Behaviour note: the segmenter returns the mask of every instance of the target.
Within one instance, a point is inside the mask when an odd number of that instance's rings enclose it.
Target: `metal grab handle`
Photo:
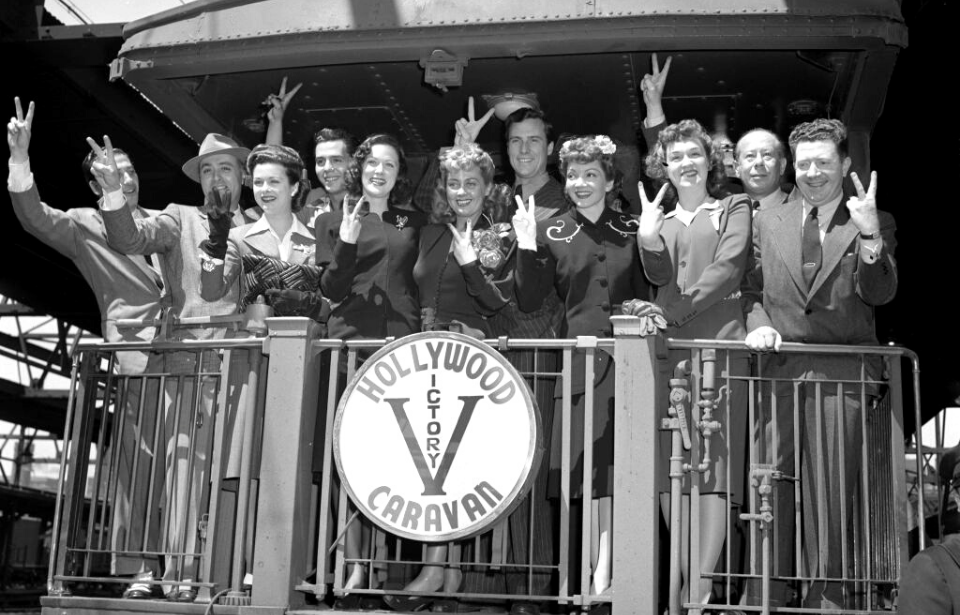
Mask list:
[[[774,518],[771,498],[773,489],[771,481],[786,478],[775,466],[762,464],[752,464],[750,474],[751,486],[758,491],[760,498],[760,507],[758,513],[743,513],[738,517],[742,520],[760,524],[761,542],[761,615],[770,615],[770,581],[772,561],[771,554],[771,539],[770,535]]]
[[[697,423],[697,428],[703,438],[703,454],[700,462],[695,469],[702,474],[710,469],[711,462],[711,436],[721,430],[722,424],[712,416],[718,402],[718,396],[716,384],[716,351],[712,349],[704,349],[701,354],[703,368],[702,385],[698,405],[702,410],[701,420]]]
[[[687,406],[691,400],[688,377],[691,372],[691,364],[689,359],[678,363],[674,370],[674,378],[670,379],[671,392],[667,418],[662,419],[661,428],[671,431],[671,452],[669,468],[670,484],[670,548],[669,615],[680,615],[681,567],[681,520],[682,478],[686,470],[683,451],[691,448],[690,434],[687,419]]]

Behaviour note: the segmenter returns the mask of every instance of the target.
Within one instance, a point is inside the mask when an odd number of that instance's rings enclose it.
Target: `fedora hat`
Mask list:
[[[215,154],[228,154],[237,157],[242,168],[247,157],[250,153],[250,149],[240,146],[233,140],[223,135],[215,133],[208,133],[201,144],[198,155],[188,160],[182,167],[183,172],[192,180],[199,183],[200,179],[200,162],[204,157]]]

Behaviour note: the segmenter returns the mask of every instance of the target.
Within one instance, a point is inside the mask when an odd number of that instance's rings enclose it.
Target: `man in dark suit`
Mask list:
[[[155,333],[155,326],[117,329],[118,320],[126,319],[151,321],[159,316],[166,299],[156,261],[148,255],[125,255],[109,248],[99,209],[79,206],[65,211],[42,203],[30,166],[29,150],[35,107],[31,101],[25,117],[19,99],[15,99],[16,117],[11,118],[7,128],[7,139],[10,152],[8,187],[14,211],[24,230],[73,261],[94,293],[101,313],[101,331],[106,342],[151,341]],[[137,424],[140,382],[133,378],[129,383],[116,456],[116,495],[111,507],[111,546],[114,551],[130,551],[123,543],[134,544],[143,537],[147,515],[146,506],[150,464],[145,454],[137,464],[133,463],[138,441]],[[115,555],[111,560],[111,574],[133,577],[134,582],[124,591],[124,598],[148,597],[150,586],[139,581],[152,580],[156,561],[130,554]],[[137,219],[155,216],[158,212],[140,207],[138,178],[130,157],[120,150],[115,150],[120,191],[125,197],[129,215]],[[125,351],[116,353],[116,370],[123,376],[141,375],[148,366],[148,352]],[[83,170],[92,191],[99,198],[103,198],[103,190],[90,171],[95,156],[93,152],[84,160]],[[149,407],[139,428],[144,433],[153,433]],[[149,549],[156,549],[157,533],[155,525],[147,541]]]
[[[846,149],[846,129],[840,121],[822,119],[796,126],[789,139],[797,175],[798,199],[761,211],[754,219],[753,260],[743,280],[742,291],[748,334],[745,343],[756,352],[778,351],[782,341],[816,344],[877,345],[873,309],[892,300],[897,287],[893,217],[876,209],[876,172],[865,190],[855,173],[851,177],[857,193],[845,195],[842,184],[852,164]],[[882,368],[879,356],[789,354],[761,356],[758,374],[766,380],[777,378],[775,400],[765,393],[758,420],[763,445],[771,452],[764,461],[775,463],[786,476],[802,477],[804,569],[795,572],[816,578],[804,600],[804,606],[827,609],[847,602],[841,583],[827,581],[850,573],[842,568],[844,551],[852,563],[851,531],[847,531],[847,545],[841,539],[841,524],[850,521],[841,514],[844,497],[857,492],[861,435],[861,399],[872,404]],[[775,481],[776,575],[791,574],[794,508],[792,481]],[[786,603],[785,589],[783,583],[773,586],[772,604]],[[802,474],[798,470],[793,443],[796,430],[801,449]],[[776,421],[769,415],[770,402],[776,401]],[[838,385],[838,380],[865,384]]]

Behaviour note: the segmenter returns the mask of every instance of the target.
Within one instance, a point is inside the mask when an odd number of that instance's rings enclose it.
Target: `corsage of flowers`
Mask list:
[[[490,228],[473,231],[471,242],[477,254],[480,265],[486,270],[495,270],[500,267],[505,258],[503,240],[509,233],[512,226],[507,222],[493,223]]]
[[[560,154],[565,156],[576,150],[585,153],[594,148],[598,149],[602,155],[613,155],[617,149],[616,145],[608,135],[596,135],[592,137],[582,137],[566,140],[562,146]]]

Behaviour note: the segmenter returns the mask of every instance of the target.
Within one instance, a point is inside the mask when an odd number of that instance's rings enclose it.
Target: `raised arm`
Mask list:
[[[637,237],[638,247],[644,273],[648,281],[655,286],[663,286],[672,282],[673,276],[673,266],[666,245],[661,236],[661,232],[664,221],[664,215],[661,203],[666,190],[667,184],[663,185],[653,201],[648,201],[641,181],[638,186],[642,206]]]
[[[870,305],[876,306],[886,304],[894,298],[898,284],[898,274],[894,254],[896,246],[895,232],[896,226],[893,217],[887,213],[878,211],[876,205],[877,175],[875,171],[871,174],[871,181],[865,189],[856,173],[850,174],[858,195],[850,198],[846,204],[852,220],[860,232],[858,239],[861,259],[858,263],[857,292],[863,301]]]
[[[534,196],[529,197],[529,205],[525,205],[520,196],[516,196],[517,211],[513,218],[513,223],[517,236],[517,256],[515,280],[515,289],[519,307],[523,312],[533,312],[540,308],[544,300],[549,294],[554,282],[556,271],[556,263],[547,249],[538,244],[536,214]]]
[[[228,235],[226,239],[222,256],[217,249],[213,254],[206,244],[212,243],[210,239],[202,243],[198,255],[202,262],[200,284],[200,290],[202,298],[207,301],[216,301],[222,298],[233,286],[237,281],[242,269],[238,244],[240,240],[239,233],[229,230],[229,217],[221,216],[227,220]],[[215,234],[216,225],[211,217],[211,239]]]
[[[289,104],[293,97],[302,86],[301,82],[288,92],[286,88],[288,78],[284,77],[281,83],[279,92],[276,94],[270,94],[263,104],[268,107],[267,114],[268,124],[266,134],[265,143],[271,145],[283,145],[283,116]]]
[[[361,229],[359,214],[362,199],[351,209],[346,201],[341,212],[330,212],[320,215],[315,226],[316,244],[316,264],[323,269],[320,281],[320,287],[322,295],[335,303],[341,302],[349,296],[356,272],[359,234]],[[338,224],[337,216],[341,218]]]
[[[14,97],[16,115],[10,118],[7,127],[7,140],[10,153],[9,164],[8,187],[15,215],[25,230],[38,239],[69,258],[76,258],[78,251],[77,242],[79,241],[78,228],[74,220],[68,213],[48,206],[41,201],[29,163],[29,148],[35,111],[35,104],[31,101],[24,115],[19,97]]]
[[[653,152],[656,144],[659,131],[666,123],[666,117],[662,105],[662,98],[673,57],[669,55],[661,71],[657,56],[655,52],[652,56],[652,72],[645,74],[641,82],[641,90],[646,108],[646,116],[642,124],[644,137],[649,152]]]

